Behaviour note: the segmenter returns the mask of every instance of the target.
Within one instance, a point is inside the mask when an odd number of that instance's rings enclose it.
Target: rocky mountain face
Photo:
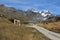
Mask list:
[[[43,19],[43,20],[47,20],[48,18],[53,16],[54,15],[50,12],[46,10],[45,10],[38,12],[42,15]]]
[[[14,18],[19,19],[22,21],[29,22],[34,22],[41,21],[49,19],[48,18],[53,16],[49,11],[45,10],[39,12],[34,10],[28,10],[26,11],[18,10],[12,7],[7,7],[4,5],[0,5],[0,16],[4,16],[5,18],[12,19],[16,19]]]
[[[16,19],[14,18],[20,19],[20,17],[24,17],[25,15],[24,16],[24,11],[20,10],[16,10],[15,8],[11,7],[7,7],[4,5],[0,5],[0,16],[3,16],[9,19]]]

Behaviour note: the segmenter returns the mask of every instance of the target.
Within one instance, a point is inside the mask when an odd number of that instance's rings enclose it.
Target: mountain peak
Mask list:
[[[50,12],[47,10],[42,10],[45,12]]]
[[[50,11],[47,10],[42,10],[44,11],[39,11],[39,13],[46,13]]]

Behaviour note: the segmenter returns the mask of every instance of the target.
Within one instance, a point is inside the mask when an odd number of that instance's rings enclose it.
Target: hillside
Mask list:
[[[10,19],[18,19],[22,21],[20,22],[24,21],[22,22],[37,22],[45,20],[54,15],[52,14],[50,14],[52,13],[48,11],[44,11],[44,10],[40,12],[36,12],[35,10],[31,9],[30,9],[26,11],[16,9],[13,7],[8,7],[2,4],[0,6],[0,16]]]
[[[9,19],[15,19],[16,18],[16,19],[20,19],[21,21],[28,21],[28,20],[31,20],[34,21],[35,20],[36,22],[38,15],[40,16],[40,14],[37,14],[29,10],[29,11],[17,10],[17,9],[15,9],[14,7],[8,7],[2,4],[2,5],[0,5],[0,16],[6,17],[4,17]],[[35,18],[35,19],[32,18]],[[36,20],[35,19],[36,19]]]
[[[33,40],[31,39],[36,40],[51,40],[49,39],[42,34],[36,30],[32,28],[26,28],[26,27],[21,25],[20,27],[19,27],[15,25],[11,22],[8,20],[4,18],[1,18],[0,16],[0,40]]]

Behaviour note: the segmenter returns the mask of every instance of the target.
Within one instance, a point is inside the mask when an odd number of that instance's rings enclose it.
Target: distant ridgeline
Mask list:
[[[1,4],[0,7],[0,17],[4,17],[10,20],[14,20],[15,18],[20,20],[22,22],[33,22],[46,21],[57,21],[55,20],[59,21],[58,20],[60,21],[60,16],[55,16],[50,12],[46,10],[40,11],[35,11],[33,8],[26,11],[18,10],[12,7],[6,7],[5,5]]]

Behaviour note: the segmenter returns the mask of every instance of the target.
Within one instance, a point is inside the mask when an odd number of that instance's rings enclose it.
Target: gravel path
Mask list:
[[[33,24],[32,26],[26,26],[29,27],[34,28],[43,34],[47,37],[52,40],[60,40],[60,34],[50,31],[44,28]]]

